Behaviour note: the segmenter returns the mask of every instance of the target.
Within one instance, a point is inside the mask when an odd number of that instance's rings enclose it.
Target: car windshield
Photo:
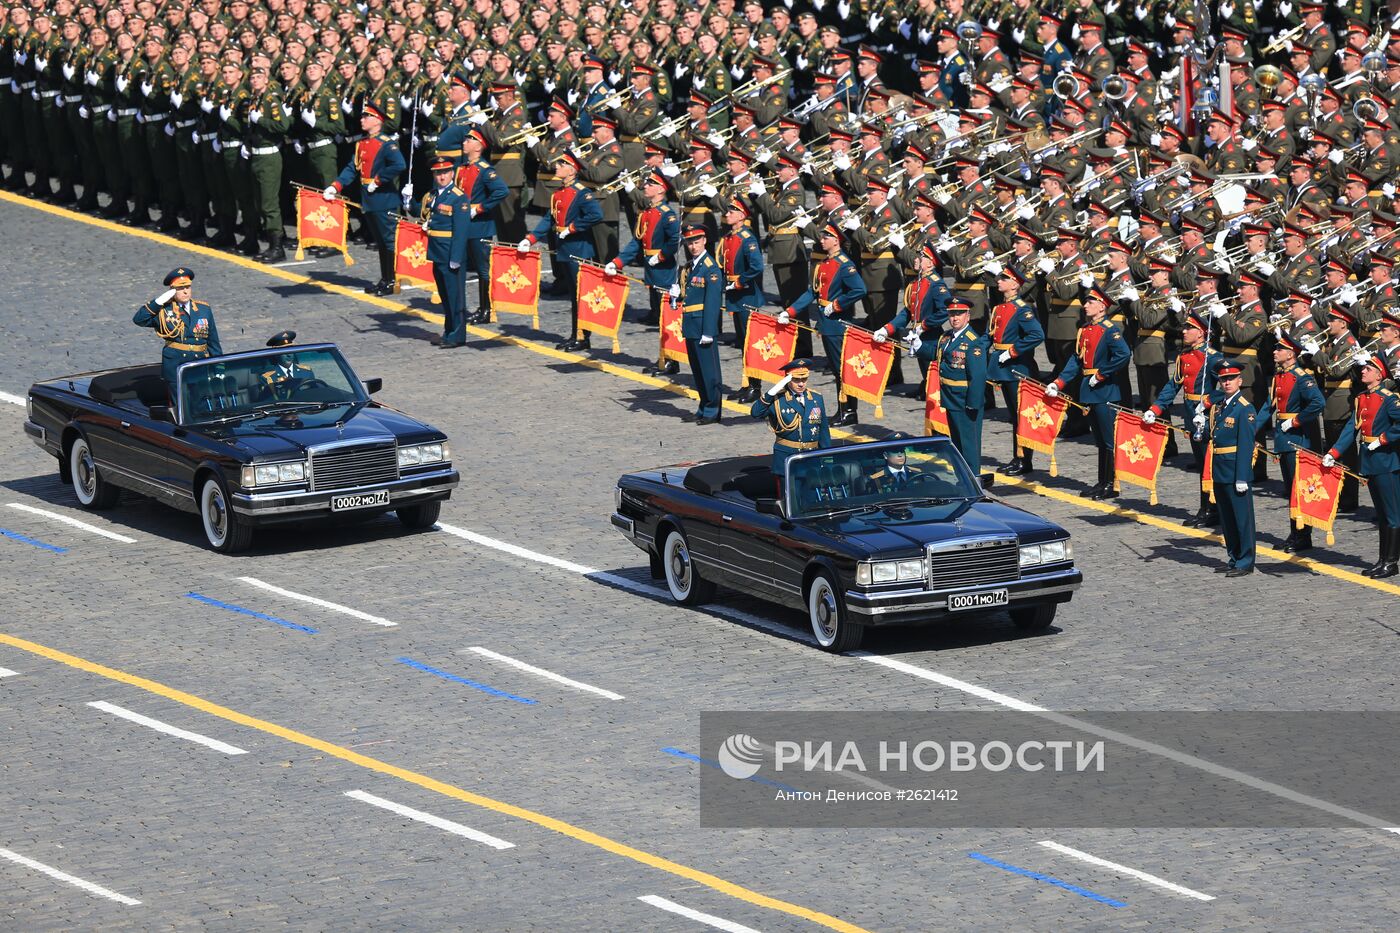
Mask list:
[[[788,459],[788,515],[795,517],[808,517],[843,511],[877,510],[905,506],[927,505],[981,497],[981,487],[947,438],[931,437],[893,442],[862,444],[799,455]]]
[[[272,349],[264,353],[215,358],[183,366],[180,371],[181,417],[185,423],[206,423],[244,418],[275,412],[300,411],[365,401],[367,397],[355,375],[336,349],[330,347]]]

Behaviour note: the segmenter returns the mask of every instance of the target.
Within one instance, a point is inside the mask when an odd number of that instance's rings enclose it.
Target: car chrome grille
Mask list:
[[[1019,544],[1015,539],[998,540],[968,542],[954,547],[930,546],[927,552],[929,570],[928,585],[931,590],[952,590],[993,584],[1014,582],[1020,579]]]
[[[390,441],[356,446],[338,447],[323,451],[313,451],[311,460],[312,490],[341,489],[376,484],[395,480],[399,477],[396,444]]]

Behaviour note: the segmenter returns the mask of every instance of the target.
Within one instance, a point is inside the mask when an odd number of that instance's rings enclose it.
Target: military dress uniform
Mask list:
[[[1175,361],[1168,382],[1163,386],[1148,410],[1156,417],[1170,416],[1175,400],[1181,395],[1181,424],[1193,426],[1189,436],[1196,471],[1204,475],[1208,442],[1206,428],[1195,426],[1197,414],[1204,416],[1208,407],[1208,400],[1215,390],[1217,369],[1227,358],[1206,345],[1183,349]],[[1211,506],[1209,493],[1202,489],[1198,513],[1186,522],[1189,528],[1218,524],[1218,511]],[[1197,317],[1193,324],[1204,332],[1206,324]]]
[[[466,225],[467,253],[471,268],[478,276],[478,301],[476,310],[470,323],[480,323],[489,316],[490,300],[490,243],[497,237],[497,212],[510,193],[506,185],[492,164],[482,158],[472,163],[463,156],[456,166],[455,185],[466,195],[468,220]],[[441,158],[453,158],[439,152]]]
[[[1094,498],[1110,498],[1117,495],[1112,489],[1114,477],[1114,403],[1122,401],[1116,376],[1130,360],[1131,353],[1120,330],[1106,318],[1088,324],[1078,330],[1074,353],[1065,364],[1054,384],[1060,391],[1079,378],[1078,401],[1088,406],[1090,429],[1099,454],[1098,477]],[[1100,294],[1107,306],[1107,297]]]
[[[954,333],[943,333],[938,339],[934,356],[939,374],[942,404],[946,411],[952,442],[975,475],[980,475],[982,426],[988,373],[987,363],[988,341],[977,333],[969,325]]]
[[[855,265],[839,248],[835,253],[818,263],[808,289],[786,309],[791,317],[797,318],[813,304],[818,310],[817,329],[839,390],[841,383],[841,350],[845,332],[852,320],[856,306],[865,295],[865,287]],[[851,399],[842,403],[838,424],[856,424],[856,399]]]
[[[1285,488],[1291,491],[1296,470],[1296,453],[1297,449],[1316,450],[1320,444],[1317,420],[1325,408],[1325,400],[1313,376],[1295,362],[1294,366],[1273,376],[1267,402],[1258,413],[1259,425],[1272,427],[1274,450],[1278,457]],[[1285,551],[1303,550],[1311,547],[1311,528],[1301,530],[1291,529]],[[1302,349],[1285,336],[1279,342],[1288,341],[1296,352]]]
[[[1228,567],[1238,575],[1253,572],[1255,558],[1255,528],[1252,485],[1252,460],[1258,421],[1262,422],[1241,391],[1211,408],[1211,425],[1210,429],[1212,482],[1228,556]],[[1232,364],[1222,364],[1217,373],[1238,372]],[[1236,490],[1239,484],[1245,484],[1244,492]]]
[[[434,280],[444,307],[444,329],[441,341],[443,348],[465,345],[466,308],[464,290],[469,251],[468,231],[473,205],[464,190],[451,182],[445,186],[434,188],[422,203],[422,219],[427,235],[427,257],[432,264]],[[442,158],[432,165],[432,170],[454,167],[451,159]]]
[[[730,315],[742,361],[747,335],[747,326],[750,314],[762,307],[765,301],[762,285],[764,261],[757,237],[747,222],[723,237],[717,252],[725,278],[724,296],[726,308]],[[758,392],[758,380],[750,378],[735,398],[741,402],[751,402]]]
[[[602,210],[592,192],[576,180],[573,184],[557,189],[550,195],[548,211],[527,239],[532,243],[547,238],[554,255],[552,264],[557,290],[567,296],[570,303],[570,332],[565,344],[577,343],[580,348],[589,346],[588,335],[580,335],[578,325],[577,273],[579,261],[596,259],[591,228],[602,220]]]
[[[785,464],[792,455],[806,451],[831,447],[831,438],[825,400],[820,394],[809,389],[799,393],[787,388],[775,398],[765,393],[753,402],[750,412],[754,418],[767,420],[775,434],[772,452],[772,471],[781,483],[785,474]],[[784,371],[793,374],[811,371],[808,360],[795,360],[784,367]]]
[[[1354,358],[1360,348],[1357,340],[1349,331],[1339,338],[1327,337],[1312,361],[1325,399],[1322,415],[1322,437],[1324,445],[1335,445],[1346,426],[1352,423],[1354,411],[1353,399],[1356,394],[1353,372]],[[1344,475],[1339,495],[1338,511],[1350,513],[1356,510],[1359,490],[1355,479]],[[1356,460],[1353,452],[1343,447],[1341,461],[1351,471],[1355,472]],[[1353,320],[1350,313],[1339,308],[1334,308],[1328,313],[1345,318],[1349,323]]]
[[[1396,576],[1400,552],[1400,398],[1393,389],[1379,387],[1360,393],[1356,398],[1354,415],[1328,452],[1334,460],[1340,460],[1347,450],[1358,450],[1359,473],[1367,478],[1380,535],[1380,560],[1363,574],[1374,579]],[[1383,360],[1374,358],[1368,365],[1377,367],[1383,376],[1392,372]]]
[[[669,203],[663,200],[659,205],[638,210],[632,238],[620,251],[619,264],[640,264],[643,268],[643,279],[648,288],[649,312],[643,323],[654,326],[660,324],[661,294],[676,282],[681,227],[679,215]],[[654,183],[666,186],[665,178],[657,173],[660,179]]]
[[[703,252],[681,269],[677,286],[682,310],[682,333],[699,400],[695,418],[698,423],[718,422],[721,418],[722,384],[718,342],[725,279],[721,269],[708,252]],[[706,236],[703,227],[690,226],[683,235],[688,239]]]
[[[381,294],[390,294],[396,290],[394,253],[395,227],[391,214],[401,208],[397,181],[407,167],[395,137],[383,132],[377,136],[361,139],[355,144],[352,162],[343,168],[333,185],[338,192],[353,184],[358,184],[366,230],[380,258],[380,280],[365,290]]]
[[[1032,450],[1021,447],[1017,434],[1019,419],[1019,389],[1021,381],[1026,378],[1039,380],[1039,373],[1034,354],[1036,350],[1044,341],[1044,333],[1034,308],[1019,298],[992,306],[988,321],[988,337],[990,344],[987,361],[987,378],[999,385],[1010,422],[1013,446],[1013,463],[1004,471],[1010,475],[1021,475],[1032,471]],[[1001,358],[1004,353],[1009,357],[1003,362]]]
[[[185,362],[221,355],[222,351],[212,309],[205,301],[192,300],[182,305],[173,299],[160,305],[155,298],[139,308],[133,316],[133,323],[138,326],[152,328],[165,343],[162,350],[161,369],[162,375],[173,397],[176,390],[178,367]],[[174,289],[191,283],[194,274],[182,267],[171,272],[164,281],[167,288]]]

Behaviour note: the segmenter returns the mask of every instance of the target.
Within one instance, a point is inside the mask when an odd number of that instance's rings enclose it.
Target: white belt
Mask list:
[[[43,99],[50,99],[58,96],[61,92],[57,90],[40,91],[40,97]]]
[[[111,105],[97,105],[90,108],[90,114],[100,114],[105,113],[111,109]]]
[[[312,149],[321,148],[333,144],[334,140],[330,138],[323,139],[306,143],[306,149]]]
[[[175,122],[174,127],[177,129],[185,129],[193,126],[198,122],[196,118],[192,118],[184,121]]]
[[[144,122],[148,123],[169,118],[169,112],[161,112],[163,113],[149,114],[144,117]]]
[[[250,155],[266,156],[280,153],[280,148],[276,146],[269,146],[265,147],[255,147],[249,149]]]
[[[139,113],[139,108],[130,108],[128,109],[120,109],[116,110],[116,115],[119,117],[124,117],[133,116]]]
[[[28,82],[23,82],[19,84],[20,90],[30,90],[36,87],[38,81],[30,81]]]
[[[241,140],[217,139],[211,136],[210,138],[217,142],[224,148],[231,148],[240,147],[242,144]]]

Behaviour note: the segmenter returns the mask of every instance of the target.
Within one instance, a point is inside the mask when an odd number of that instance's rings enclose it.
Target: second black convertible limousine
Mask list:
[[[1052,623],[1058,603],[1068,602],[1083,580],[1074,564],[1069,534],[1058,525],[987,495],[948,439],[932,437],[862,444],[802,453],[788,459],[780,498],[769,456],[743,457],[665,467],[624,475],[617,484],[612,524],[649,555],[653,577],[664,580],[674,600],[691,605],[711,598],[715,583],[807,612],[816,643],[830,651],[855,650],[870,625],[924,623],[962,612],[1005,607],[1018,627],[1041,630]]]
[[[460,480],[443,432],[369,398],[382,386],[378,378],[361,382],[333,344],[311,344],[237,353],[182,364],[173,400],[156,364],[75,375],[34,384],[29,390],[26,434],[58,460],[61,480],[72,484],[80,505],[92,510],[112,507],[123,488],[200,516],[209,546],[226,554],[247,548],[255,527],[314,518],[392,511],[409,527],[426,528],[436,523],[441,505]]]

